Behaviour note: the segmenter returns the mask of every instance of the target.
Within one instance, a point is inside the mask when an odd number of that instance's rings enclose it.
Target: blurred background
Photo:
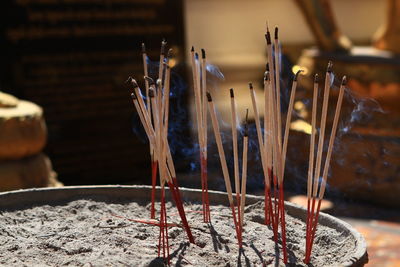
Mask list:
[[[234,87],[240,116],[243,120],[245,108],[252,108],[247,82],[253,82],[256,91],[261,97],[263,75],[267,60],[264,34],[267,20],[271,30],[278,25],[282,47],[282,112],[286,111],[293,73],[300,69],[305,70],[300,78],[289,142],[285,187],[288,200],[303,205],[307,177],[310,110],[313,74],[318,73],[323,77],[328,60],[333,60],[336,77],[331,96],[331,107],[336,103],[337,87],[343,74],[349,79],[329,176],[325,211],[345,219],[363,233],[369,242],[370,266],[400,266],[400,258],[397,248],[400,243],[400,115],[400,0],[395,0],[280,0],[181,0],[14,0],[1,3],[0,53],[0,191],[32,187],[95,184],[150,184],[150,158],[147,140],[124,83],[130,75],[143,86],[142,41],[146,44],[150,75],[157,72],[161,41],[165,39],[174,52],[170,64],[173,70],[169,137],[181,186],[200,188],[200,174],[189,52],[192,45],[198,50],[205,48],[210,65],[208,84],[216,102],[225,135],[226,153],[231,156],[229,88]],[[248,186],[250,193],[263,194],[263,178],[254,134],[251,138]],[[209,184],[211,189],[225,190],[215,145],[210,137]],[[251,127],[254,131],[254,117],[250,113]]]

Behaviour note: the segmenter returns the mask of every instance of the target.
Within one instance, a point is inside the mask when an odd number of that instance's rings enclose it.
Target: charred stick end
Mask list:
[[[194,52],[194,46],[191,47],[191,52]]]
[[[266,66],[266,71],[267,71],[271,70],[269,68],[269,63],[267,63]]]
[[[130,80],[134,88],[140,87],[139,86],[136,81],[135,79],[131,78]]]
[[[271,38],[270,33],[267,29],[267,34],[266,32],[265,36],[267,42],[267,45],[271,45]]]
[[[144,78],[149,84],[150,85],[154,85],[155,84],[153,79],[152,78],[148,76],[144,76]]]
[[[165,48],[167,43],[165,39],[163,39],[161,43],[161,50],[160,54],[163,55],[165,55]]]
[[[208,102],[211,102],[212,100],[211,94],[208,92],[206,92]]]
[[[297,71],[295,75],[293,80],[296,81],[297,81],[298,77],[301,72],[303,72],[303,70],[301,69]]]
[[[266,71],[264,74],[264,79],[265,81],[269,81],[270,79],[269,71]]]
[[[233,98],[234,98],[234,92],[233,88],[230,88],[230,97]]]
[[[329,61],[328,64],[326,72],[331,73],[333,68],[333,65],[331,61]]]
[[[249,82],[249,89],[252,90],[253,90],[253,86],[252,82]]]
[[[173,50],[174,49],[170,48],[167,53],[167,57],[169,60],[172,56]]]
[[[277,40],[278,38],[278,31],[279,31],[277,26],[276,28],[275,26],[274,39]]]
[[[141,46],[141,50],[143,54],[147,52],[146,51],[145,43],[142,43]]]
[[[149,88],[149,92],[147,93],[149,93],[149,97],[152,98],[156,95],[154,95],[154,90],[151,88]]]
[[[199,58],[199,56],[197,52],[195,54],[195,59],[198,60]]]
[[[345,76],[343,76],[341,85],[344,86],[348,85],[347,84],[347,77]]]
[[[314,83],[319,83],[319,75],[317,74],[315,74],[314,79]]]
[[[205,59],[206,57],[206,53],[204,49],[201,49],[202,57],[202,59]]]

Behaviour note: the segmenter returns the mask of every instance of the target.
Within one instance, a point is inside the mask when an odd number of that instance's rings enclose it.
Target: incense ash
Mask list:
[[[150,220],[151,203],[139,202],[119,202],[115,199],[106,201],[99,199],[91,200],[79,199],[70,202],[25,208],[15,211],[5,211],[0,218],[0,234],[2,245],[0,249],[0,265],[15,266],[39,266],[63,266],[164,266],[163,259],[157,257],[159,226],[138,221],[158,223],[158,220]],[[202,220],[202,203],[185,203],[185,211],[197,244],[188,243],[186,232],[182,226],[178,211],[173,202],[166,202],[169,226],[170,262],[171,266],[282,266],[281,243],[276,248],[271,228],[264,224],[262,202],[249,205],[244,209],[243,239],[243,250],[239,249],[233,227],[230,209],[226,206],[212,205],[212,224],[205,224]],[[355,241],[352,237],[325,226],[319,226],[317,231],[311,260],[314,266],[338,266],[352,258],[355,247]],[[304,255],[305,240],[304,236],[306,225],[302,220],[286,215],[287,231],[288,261],[298,266],[308,266],[301,261]],[[160,207],[161,202],[155,202],[156,207]],[[159,216],[158,208],[155,215]],[[279,256],[279,263],[275,264]]]

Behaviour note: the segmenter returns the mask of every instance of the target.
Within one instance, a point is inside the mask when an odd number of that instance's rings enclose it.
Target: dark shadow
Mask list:
[[[279,267],[280,253],[280,251],[278,243],[275,243],[275,267]]]
[[[216,231],[211,222],[209,225],[209,227],[211,236],[213,244],[214,250],[216,252],[220,252],[218,251],[223,249],[224,246],[226,252],[229,253],[230,251],[229,247],[224,243],[226,243],[222,236]]]
[[[181,243],[179,247],[174,251],[170,255],[170,259],[177,257],[178,258],[176,263],[175,265],[176,267],[181,266],[181,262],[183,258],[183,254],[184,255],[186,250],[189,245],[189,243],[187,242],[183,243]]]
[[[265,264],[264,263],[264,260],[260,251],[256,248],[254,244],[253,243],[250,245],[250,249],[251,247],[259,258],[261,263]]]
[[[164,261],[164,259],[159,257],[158,257],[154,259],[148,264],[148,267],[163,267],[165,266]]]
[[[238,267],[242,267],[241,257],[243,254],[245,261],[245,266],[247,267],[251,267],[251,265],[250,261],[246,255],[245,256],[244,250],[243,248],[239,248],[239,252],[238,256],[237,265]]]

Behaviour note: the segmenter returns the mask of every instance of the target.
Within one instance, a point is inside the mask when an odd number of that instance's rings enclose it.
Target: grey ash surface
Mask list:
[[[149,220],[149,205],[145,206],[135,202],[127,203],[107,203],[98,201],[81,199],[62,204],[39,206],[12,211],[0,211],[0,266],[158,266],[162,266],[157,258],[157,251],[159,227],[130,221],[128,219],[138,219]],[[212,206],[212,225],[202,223],[201,205],[186,203],[185,208],[197,245],[188,243],[184,230],[180,227],[173,227],[169,229],[171,261],[171,266],[283,266],[280,243],[276,249],[271,229],[263,224],[263,209],[262,202],[247,206],[245,211],[244,242],[244,250],[239,253],[230,209],[223,206]],[[317,231],[311,266],[337,266],[351,258],[355,248],[354,238],[330,228],[320,226]],[[289,259],[291,266],[303,266],[305,239],[305,224],[297,219],[286,215]],[[168,202],[168,222],[180,224],[180,220],[174,205]],[[113,215],[123,216],[127,219],[118,218]]]

